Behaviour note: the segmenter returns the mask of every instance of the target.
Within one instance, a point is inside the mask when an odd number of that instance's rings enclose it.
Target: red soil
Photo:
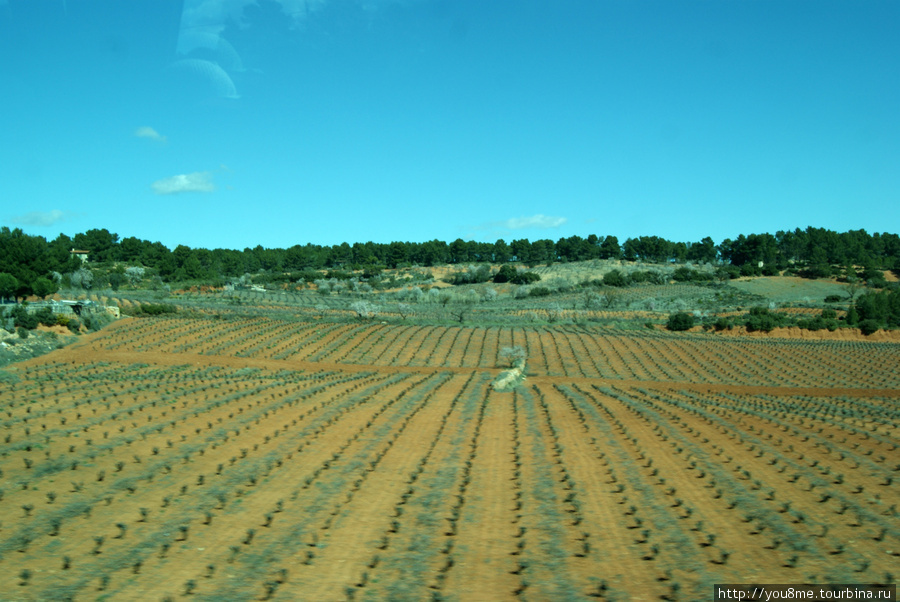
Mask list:
[[[189,593],[219,599],[423,599],[437,595],[467,600],[527,598],[546,600],[590,597],[706,599],[713,582],[881,582],[898,562],[896,473],[900,466],[896,387],[883,348],[814,341],[772,344],[753,338],[600,335],[564,329],[368,326],[295,326],[262,320],[234,324],[162,320],[122,320],[65,348],[8,369],[21,381],[0,383],[4,491],[0,504],[0,587],[5,599],[155,599]],[[511,394],[491,391],[499,347],[520,344],[529,351],[527,383]],[[294,349],[284,360],[272,356]]]

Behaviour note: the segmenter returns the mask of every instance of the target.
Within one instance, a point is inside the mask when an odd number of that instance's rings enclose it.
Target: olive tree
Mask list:
[[[400,302],[397,305],[397,311],[401,318],[405,320],[407,316],[413,313],[413,309],[411,305],[406,303]]]
[[[374,318],[378,311],[378,307],[370,302],[368,301],[356,301],[350,305],[351,310],[353,311],[360,320],[370,319]]]
[[[141,282],[143,278],[146,270],[142,267],[130,267],[125,269],[125,276],[131,286],[137,286]]]
[[[547,310],[548,320],[551,322],[555,322],[559,320],[563,317],[564,313],[562,308],[560,304],[556,302],[549,304]]]
[[[70,281],[73,287],[80,288],[85,290],[89,290],[93,287],[94,276],[91,270],[83,267],[73,272],[70,276]]]
[[[506,346],[500,349],[498,355],[501,362],[508,364],[510,368],[516,367],[520,364],[524,364],[526,357],[526,353],[523,347],[517,345],[515,346]]]

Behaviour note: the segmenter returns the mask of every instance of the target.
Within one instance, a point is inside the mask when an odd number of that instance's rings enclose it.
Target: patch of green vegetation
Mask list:
[[[817,305],[821,304],[827,296],[839,296],[847,300],[846,287],[834,281],[828,280],[813,280],[791,277],[760,277],[745,280],[731,281],[728,286],[743,292],[757,295],[777,304],[794,304]]]

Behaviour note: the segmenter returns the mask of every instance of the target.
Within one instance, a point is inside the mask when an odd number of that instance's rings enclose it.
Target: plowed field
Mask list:
[[[121,321],[70,346],[11,369],[19,381],[0,383],[0,598],[15,600],[158,600],[188,596],[209,600],[457,599],[462,600],[709,599],[713,583],[881,583],[893,579],[900,555],[900,521],[896,507],[900,474],[900,346],[890,343],[724,338],[711,335],[588,330],[574,326],[510,328],[173,317]],[[511,394],[491,390],[501,347],[518,344],[527,350],[527,380]]]

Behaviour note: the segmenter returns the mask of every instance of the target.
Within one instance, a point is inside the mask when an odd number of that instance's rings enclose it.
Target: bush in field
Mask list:
[[[505,264],[500,269],[498,273],[492,278],[495,283],[503,283],[508,282],[514,284],[519,284],[523,285],[535,282],[540,281],[540,277],[537,273],[523,270],[518,270],[509,264]]]
[[[517,299],[527,298],[530,293],[531,287],[527,286],[519,286],[515,289],[514,296]]]
[[[856,300],[855,306],[861,325],[863,321],[872,320],[878,323],[880,327],[900,327],[900,293],[889,291],[881,291],[864,294]]]
[[[726,280],[739,278],[741,275],[740,269],[736,266],[732,265],[728,265],[720,267],[716,270],[716,278],[723,281]]]
[[[65,319],[65,325],[72,333],[76,334],[80,332],[81,326],[81,322],[76,318],[73,317]]]
[[[491,280],[492,274],[490,267],[487,265],[471,266],[464,271],[457,272],[449,276],[447,280],[450,283],[456,285],[481,283]],[[503,272],[502,267],[500,272]],[[506,267],[512,267],[507,265]]]
[[[69,279],[72,286],[88,290],[92,289],[94,278],[94,274],[88,269],[83,267],[70,274]]]
[[[39,310],[33,314],[33,318],[37,319],[38,323],[47,326],[52,326],[56,324],[56,317],[50,307],[44,307]]]
[[[678,312],[670,315],[666,326],[669,331],[686,331],[693,327],[695,323],[695,319],[693,315],[685,312]]]
[[[361,320],[374,318],[378,310],[377,306],[367,301],[357,301],[351,304],[350,308],[356,315]]]
[[[729,330],[733,329],[734,323],[728,318],[724,317],[720,317],[715,321],[714,326],[715,330],[720,331],[725,330]]]
[[[629,273],[628,276],[629,281],[633,284],[643,283],[647,282],[649,278],[650,272],[645,270],[636,270]]]
[[[143,278],[146,270],[142,267],[130,267],[125,269],[125,277],[132,286],[135,286],[141,282]]]
[[[867,336],[874,333],[880,329],[880,324],[877,320],[871,319],[866,319],[859,322],[859,327],[862,333]]]
[[[584,296],[584,303],[585,309],[592,310],[598,310],[604,307],[605,300],[604,296],[593,291],[587,291]]]
[[[768,308],[762,307],[755,307],[750,309],[750,314],[745,323],[746,328],[750,332],[760,331],[765,332],[769,332],[775,328],[782,325],[783,321],[783,316],[771,313]]]
[[[551,291],[549,288],[541,286],[537,286],[530,289],[528,295],[530,297],[542,297],[551,295]]]
[[[408,316],[414,312],[413,307],[406,303],[400,302],[397,305],[397,313],[400,315],[401,319],[405,319]]]
[[[540,281],[541,279],[540,275],[534,272],[521,270],[517,272],[516,277],[510,281],[514,284],[528,284]]]
[[[825,318],[821,316],[819,316],[806,320],[802,319],[797,322],[798,327],[812,331],[816,331],[826,329],[830,331],[836,330],[838,326],[837,320],[832,318]]]
[[[10,313],[10,315],[14,320],[14,326],[32,330],[37,327],[40,321],[38,315],[29,313],[24,305],[16,305]]]
[[[114,319],[111,314],[104,311],[100,312],[91,312],[82,316],[82,319],[86,327],[92,332],[99,330],[113,321]]]
[[[397,292],[397,297],[402,300],[413,303],[421,301],[425,294],[421,288],[417,286],[409,286]]]
[[[627,280],[626,276],[622,274],[619,270],[614,269],[603,276],[603,284],[607,286],[621,287],[627,285]]]
[[[175,313],[177,312],[177,308],[173,305],[161,303],[159,304],[152,304],[148,303],[146,304],[140,304],[135,306],[131,311],[132,315],[138,316],[142,315],[153,316]]]
[[[515,346],[507,346],[500,349],[498,355],[502,363],[507,364],[511,368],[515,367],[521,363],[524,363],[526,357],[526,353],[523,347],[517,345]]]
[[[502,362],[503,361],[507,362],[511,369],[503,371],[492,383],[492,388],[497,391],[509,391],[522,384],[524,380],[526,353],[524,349],[520,346],[513,346],[511,347],[503,347],[498,354]]]

